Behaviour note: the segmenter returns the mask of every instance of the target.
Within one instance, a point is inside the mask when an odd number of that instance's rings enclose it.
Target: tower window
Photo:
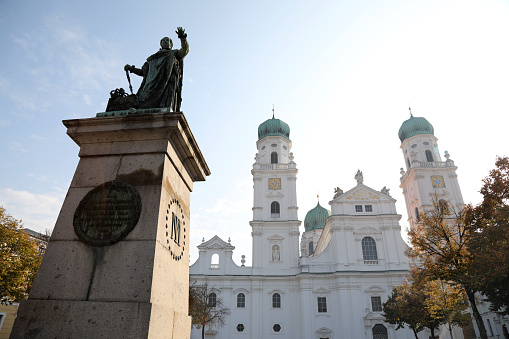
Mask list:
[[[411,166],[411,164],[409,158],[408,157],[406,158],[407,162],[407,168],[410,168]]]
[[[415,206],[415,211],[416,221],[418,222],[420,221],[420,217],[418,208],[416,207]]]
[[[309,253],[309,255],[312,255],[314,252],[313,245],[313,241],[310,241],[308,245]]]
[[[367,264],[378,264],[378,259],[377,254],[376,243],[374,239],[370,237],[364,237],[361,242],[363,255],[364,263]]]
[[[279,202],[275,201],[274,200],[271,204],[271,218],[279,218],[280,216],[280,206]]]
[[[281,308],[281,297],[279,293],[274,293],[272,296],[272,307],[275,308]]]
[[[243,332],[245,328],[245,326],[243,324],[238,324],[236,328],[238,332]]]
[[[365,212],[372,212],[372,205],[365,205]]]
[[[327,311],[327,306],[326,297],[319,297],[317,298],[318,306],[318,312],[321,313],[326,313]]]
[[[237,307],[240,308],[245,308],[245,294],[243,293],[239,293],[237,296]]]
[[[355,212],[363,212],[363,208],[362,205],[355,205]]]
[[[430,150],[426,150],[425,152],[426,158],[428,162],[432,162],[434,161],[432,153]]]
[[[439,207],[439,212],[440,210],[441,215],[450,215],[451,213],[449,207],[449,205],[446,200],[440,199],[438,203]]]
[[[271,155],[271,164],[277,164],[278,162],[278,153],[276,152],[272,152]]]
[[[382,312],[382,308],[381,297],[379,296],[373,296],[371,297],[372,311],[375,312]]]
[[[217,299],[217,297],[215,293],[213,292],[209,294],[208,299],[208,305],[212,307],[216,307]]]

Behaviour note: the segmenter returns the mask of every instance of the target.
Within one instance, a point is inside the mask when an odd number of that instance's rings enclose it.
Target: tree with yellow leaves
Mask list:
[[[27,297],[42,259],[37,243],[29,238],[28,234],[24,231],[20,220],[16,220],[11,216],[7,214],[5,209],[0,205],[0,293],[1,303],[7,303],[18,302]]]

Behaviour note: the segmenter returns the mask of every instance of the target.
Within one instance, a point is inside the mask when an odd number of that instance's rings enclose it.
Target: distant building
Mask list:
[[[38,243],[39,251],[42,255],[43,255],[46,249],[50,239],[50,235],[44,234],[25,228],[23,230],[28,234],[30,238]]]
[[[236,265],[232,259],[234,246],[216,236],[198,246],[199,258],[190,268],[190,282],[207,283],[217,298],[221,298],[231,311],[225,327],[207,326],[206,331],[207,338],[290,338],[294,339],[371,338],[414,338],[409,328],[397,330],[395,326],[384,322],[382,307],[393,287],[402,283],[409,270],[409,260],[404,253],[407,247],[401,237],[400,215],[396,212],[395,201],[385,187],[379,191],[365,185],[362,172],[358,171],[351,188],[344,191],[338,187],[329,202],[330,211],[319,204],[305,215],[304,233],[300,236],[297,209],[297,166],[291,151],[290,128],[286,123],[273,117],[260,125],[258,131],[257,152],[252,170],[254,186],[253,219],[250,223],[253,246],[251,267]],[[437,192],[459,209],[463,206],[454,164],[447,154],[445,163],[441,159],[432,126],[423,118],[411,118],[403,123],[399,133],[408,170],[401,170],[401,185],[406,200],[410,226],[414,224],[416,211],[430,205],[430,193]],[[201,331],[193,329],[191,338],[201,338]],[[455,329],[455,339],[464,338],[460,329]],[[424,330],[419,337],[428,338]],[[449,338],[446,332],[441,338]]]

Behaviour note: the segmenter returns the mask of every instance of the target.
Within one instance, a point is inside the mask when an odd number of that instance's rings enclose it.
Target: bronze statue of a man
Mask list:
[[[143,77],[142,82],[136,96],[136,101],[135,108],[153,108],[170,107],[172,112],[180,111],[183,68],[183,60],[189,51],[189,46],[187,40],[187,35],[182,27],[178,27],[176,32],[181,42],[181,48],[177,50],[172,50],[173,44],[170,38],[166,37],[162,38],[160,42],[161,49],[153,55],[149,56],[140,70],[133,65],[125,65],[124,70]]]

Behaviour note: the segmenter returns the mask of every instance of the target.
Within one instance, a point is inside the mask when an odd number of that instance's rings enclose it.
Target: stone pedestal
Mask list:
[[[203,181],[210,172],[182,113],[157,113],[125,116],[69,120],[64,121],[68,134],[80,147],[80,160],[28,300],[21,302],[11,338],[170,338],[181,339],[190,337],[191,320],[188,314],[190,197],[194,181]],[[141,209],[137,223],[129,233],[112,244],[99,246],[91,241],[86,243],[76,232],[76,211],[82,209],[80,202],[92,189],[114,180],[135,189],[141,199]],[[120,220],[116,212],[109,211],[108,224]],[[97,212],[90,205],[84,213],[97,219]],[[124,208],[122,212],[129,220],[132,211]],[[88,226],[82,219],[80,224],[86,231]]]

